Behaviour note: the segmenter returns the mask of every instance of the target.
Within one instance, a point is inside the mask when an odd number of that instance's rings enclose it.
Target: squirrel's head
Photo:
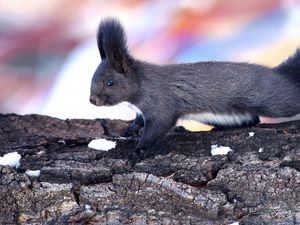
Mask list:
[[[129,54],[127,50],[125,33],[123,28],[119,22],[115,19],[106,19],[100,23],[100,24],[97,36],[97,43],[101,58],[101,62],[93,76],[91,84],[90,102],[97,106],[110,105],[114,105],[124,101],[129,101],[134,97],[138,87],[138,81],[134,66],[134,59]]]

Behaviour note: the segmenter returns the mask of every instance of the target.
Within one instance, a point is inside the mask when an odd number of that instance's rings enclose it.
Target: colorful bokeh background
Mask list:
[[[260,63],[269,66],[276,65],[293,53],[300,44],[300,0],[294,0],[188,0],[174,0],[170,1],[154,0],[55,0],[48,1],[31,0],[0,0],[0,113],[16,113],[23,114],[36,113],[49,115],[61,118],[101,118],[109,117],[125,119],[133,118],[134,114],[125,104],[111,108],[97,108],[89,103],[89,87],[92,75],[100,60],[95,37],[98,24],[101,19],[107,16],[116,16],[121,20],[126,29],[131,53],[138,58],[159,64],[213,60],[239,61]]]

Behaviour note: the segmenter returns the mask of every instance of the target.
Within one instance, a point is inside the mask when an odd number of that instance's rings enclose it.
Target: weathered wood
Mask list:
[[[93,138],[108,136],[112,139],[124,129],[128,123],[116,120],[61,120],[45,116],[36,115],[20,116],[11,114],[9,115],[0,115],[0,157],[6,153],[16,151],[22,155],[21,164],[18,169],[0,166],[0,197],[1,201],[0,214],[0,224],[177,224],[229,224],[238,220],[242,224],[300,224],[300,121],[296,121],[273,125],[260,125],[256,127],[230,130],[179,134],[171,132],[165,139],[159,155],[153,153],[153,157],[147,157],[132,167],[127,161],[127,156],[134,151],[135,140],[118,140],[116,148],[106,152],[90,149],[87,145]],[[210,151],[213,144],[228,146],[234,150],[226,155],[212,156]],[[42,174],[37,178],[29,177],[23,173],[27,170],[40,169]],[[255,133],[253,137],[248,136],[250,131]]]

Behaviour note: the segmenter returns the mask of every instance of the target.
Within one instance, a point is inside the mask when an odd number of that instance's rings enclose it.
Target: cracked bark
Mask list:
[[[0,214],[0,224],[228,224],[238,221],[242,224],[300,224],[300,121],[296,121],[274,125],[260,125],[256,127],[219,131],[177,134],[171,131],[165,139],[161,153],[143,160],[132,167],[126,163],[126,157],[133,151],[135,143],[131,140],[118,140],[116,148],[107,152],[90,149],[87,144],[96,137],[108,137],[112,139],[116,136],[127,126],[128,122],[105,120],[61,120],[45,116],[34,115],[20,116],[12,115],[0,115],[0,155],[15,151],[22,155],[21,164],[18,169],[0,166],[0,197],[1,201]],[[209,151],[212,143],[230,147],[234,150],[226,155],[212,156]],[[41,174],[39,178],[28,177],[23,173],[27,170],[41,169]],[[250,131],[256,134],[252,137],[248,136]]]

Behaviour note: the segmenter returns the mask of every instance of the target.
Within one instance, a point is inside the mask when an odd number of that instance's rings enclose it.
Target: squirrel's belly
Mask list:
[[[257,119],[257,117],[247,113],[243,114],[218,114],[209,112],[206,112],[202,113],[196,113],[186,114],[182,116],[181,115],[181,119],[186,120],[194,120],[203,123],[211,125],[226,126],[242,126],[245,124],[249,124],[253,123],[253,121]]]

